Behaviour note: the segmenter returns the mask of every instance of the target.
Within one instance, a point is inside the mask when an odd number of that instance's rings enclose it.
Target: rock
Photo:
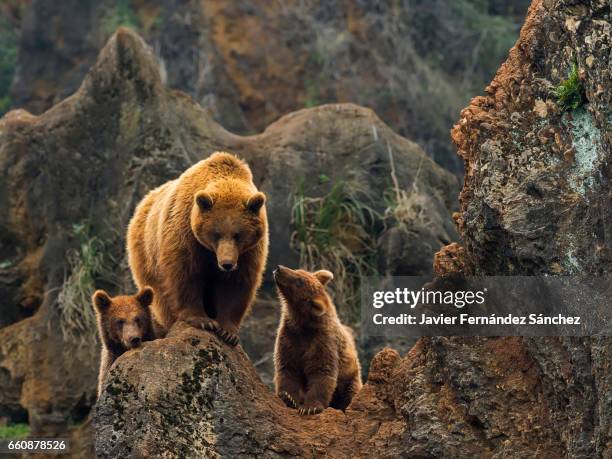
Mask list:
[[[296,266],[299,256],[291,242],[293,200],[301,185],[305,197],[315,199],[327,196],[336,184],[359,184],[378,216],[370,235],[376,243],[385,229],[400,227],[409,232],[412,224],[396,216],[384,216],[387,206],[380,191],[391,185],[391,157],[398,189],[414,189],[412,197],[429,205],[418,212],[430,224],[430,232],[420,234],[428,239],[429,261],[424,253],[410,268],[391,268],[393,272],[429,270],[434,252],[456,237],[450,215],[457,180],[430,160],[416,144],[397,135],[370,110],[351,104],[327,105],[286,115],[257,136],[240,137],[227,131],[187,95],[164,87],[155,53],[134,32],[121,28],[109,41],[76,93],[37,117],[22,110],[11,111],[0,122],[0,169],[6,180],[0,181],[0,274],[6,281],[7,301],[1,305],[5,327],[0,330],[0,376],[4,389],[0,395],[0,416],[23,417],[26,409],[33,434],[58,434],[71,423],[83,421],[94,400],[98,350],[90,306],[90,294],[97,287],[116,292],[133,290],[124,252],[124,232],[135,206],[148,190],[178,175],[190,165],[217,150],[230,150],[249,161],[259,187],[268,194],[268,212],[271,223],[271,247],[269,267],[279,263]],[[271,382],[271,354],[278,310],[266,297],[276,296],[268,285],[241,335],[245,346],[267,382]],[[356,304],[342,304],[347,312]]]
[[[465,183],[460,196],[461,210],[455,217],[464,246],[449,245],[436,255],[436,271],[442,276],[448,271],[484,275],[609,275],[612,264],[610,242],[606,239],[612,227],[611,154],[611,97],[609,57],[612,46],[609,2],[595,2],[588,6],[569,1],[550,1],[534,0],[516,45],[483,96],[476,97],[463,112],[451,134],[466,165]],[[509,349],[509,339],[452,340],[466,349],[465,361],[483,358],[485,348],[495,349],[486,365],[489,370],[506,371],[514,365],[523,365],[523,370],[515,374],[511,389],[506,384],[491,386],[479,399],[490,400],[495,389],[514,394],[517,387],[527,388],[536,382],[544,389],[538,397],[546,401],[538,440],[533,445],[533,452],[556,437],[559,441],[545,454],[573,457],[606,457],[611,446],[612,384],[610,352],[612,343],[610,337],[573,338],[569,337],[513,338]],[[571,69],[575,58],[586,96],[585,105],[573,110],[562,111],[553,93]],[[523,456],[516,445],[507,444],[500,456]],[[477,421],[478,430],[485,433],[491,424]],[[537,389],[528,389],[524,399],[529,403]],[[481,441],[487,442],[501,437],[488,433]],[[457,372],[453,378],[464,380],[465,372]],[[527,423],[520,428],[535,433]],[[443,352],[451,352],[447,343]],[[511,411],[507,419],[516,419]],[[469,404],[471,412],[478,406]]]
[[[465,161],[465,183],[460,196],[461,212],[459,228],[474,271],[485,274],[599,274],[608,273],[612,264],[612,247],[606,237],[612,230],[610,165],[612,121],[609,55],[612,45],[612,29],[609,5],[602,1],[589,7],[581,5],[578,16],[574,1],[534,1],[517,44],[511,51],[507,62],[502,65],[485,96],[475,98],[461,114],[461,119],[452,132],[453,139]],[[575,61],[577,64],[586,96],[585,104],[574,111],[561,111],[553,90],[565,80]],[[484,132],[481,128],[484,123],[494,127]],[[589,56],[594,56],[590,66],[586,61]]]
[[[466,0],[449,3],[440,0],[424,3],[410,1],[395,5],[383,4],[308,1],[284,5],[263,1],[180,2],[167,0],[140,2],[97,0],[53,2],[33,0],[23,15],[21,39],[12,94],[13,105],[39,114],[75,91],[106,41],[118,25],[132,26],[150,43],[159,57],[161,75],[168,86],[188,93],[224,127],[242,134],[260,132],[283,115],[302,108],[328,103],[353,102],[370,107],[401,134],[418,142],[440,164],[460,174],[461,165],[448,138],[448,131],[458,111],[475,91],[488,81],[516,37],[519,23],[526,8],[526,0],[507,2],[492,0],[477,6]]]
[[[344,413],[330,408],[317,416],[300,417],[295,410],[287,408],[260,380],[250,361],[240,347],[230,349],[211,334],[178,324],[166,339],[147,343],[142,349],[125,354],[114,365],[95,411],[96,452],[98,457],[281,457],[378,457],[499,457],[564,456],[570,451],[572,457],[588,456],[589,449],[582,449],[579,427],[588,428],[573,417],[575,410],[584,408],[593,402],[587,396],[580,406],[569,406],[569,411],[549,405],[552,393],[570,395],[573,376],[582,377],[582,355],[558,340],[549,350],[568,351],[553,367],[541,364],[549,358],[543,348],[538,353],[520,338],[480,339],[424,338],[402,359],[396,351],[385,349],[372,360],[368,381]],[[572,426],[572,436],[564,437],[560,425]],[[563,368],[566,376],[556,374],[554,368]],[[606,370],[593,363],[596,371]]]
[[[450,276],[458,274],[464,274],[466,271],[465,249],[457,243],[453,243],[444,247],[434,255],[434,271],[437,276],[442,277]]]

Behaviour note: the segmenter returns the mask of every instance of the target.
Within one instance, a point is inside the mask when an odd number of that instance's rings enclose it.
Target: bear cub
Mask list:
[[[154,295],[152,288],[144,287],[137,294],[111,297],[103,290],[97,290],[92,297],[92,301],[96,315],[99,335],[102,342],[101,360],[98,381],[98,398],[100,395],[104,379],[113,362],[126,351],[140,346],[142,342],[152,340],[163,333],[152,319],[150,308]]]
[[[317,414],[327,408],[345,409],[362,386],[361,371],[353,335],[351,329],[343,325],[338,318],[335,306],[325,288],[325,284],[333,279],[333,274],[325,269],[312,273],[302,270],[292,270],[280,265],[273,272],[282,307],[281,318],[276,340],[274,359],[275,365],[275,381],[276,393],[288,406],[298,409],[301,415]]]

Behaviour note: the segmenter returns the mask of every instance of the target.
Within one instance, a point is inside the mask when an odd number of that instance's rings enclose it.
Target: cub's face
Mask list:
[[[320,270],[312,273],[304,270],[292,270],[286,267],[279,265],[273,272],[275,282],[280,293],[286,301],[288,308],[304,317],[317,318],[322,317],[329,313],[334,307],[326,291],[325,286],[329,281],[333,279],[333,275],[330,271],[324,270]]]
[[[262,215],[265,198],[264,193],[256,192],[251,196],[238,201],[234,199],[216,199],[210,194],[204,191],[195,194],[191,217],[191,229],[198,242],[207,249],[215,253],[219,270],[226,272],[235,271],[238,267],[239,255],[254,247],[264,237],[265,229],[265,222]]]
[[[100,332],[106,336],[109,341],[119,345],[125,349],[137,348],[151,331],[151,313],[149,308],[153,299],[153,290],[148,286],[139,291],[136,295],[111,297],[103,290],[96,291],[93,296],[93,303],[101,328]]]

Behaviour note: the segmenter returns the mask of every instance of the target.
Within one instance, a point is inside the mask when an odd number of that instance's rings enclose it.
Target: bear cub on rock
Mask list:
[[[333,274],[325,269],[312,273],[302,270],[292,270],[283,266],[279,266],[273,273],[282,306],[281,320],[276,340],[274,360],[276,393],[288,406],[298,409],[300,414],[307,415],[319,413],[328,407],[339,409],[345,409],[362,386],[361,371],[353,335],[351,329],[343,325],[338,318],[335,307],[324,285],[333,279]]]
[[[153,290],[149,287],[144,287],[137,294],[111,297],[103,290],[97,290],[92,297],[92,302],[96,313],[99,335],[102,342],[101,360],[98,381],[98,397],[100,396],[104,379],[113,362],[127,350],[138,348],[142,342],[153,340],[163,334],[159,326],[153,321],[149,307],[152,303],[154,296]]]

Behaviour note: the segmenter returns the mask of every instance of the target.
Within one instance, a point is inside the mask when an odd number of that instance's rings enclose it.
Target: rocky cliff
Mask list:
[[[356,457],[607,457],[612,446],[611,430],[612,410],[610,339],[605,337],[583,338],[422,338],[404,358],[389,349],[378,354],[372,362],[367,383],[344,414],[330,409],[316,417],[298,418],[293,411],[282,406],[258,380],[240,349],[229,350],[207,335],[177,328],[166,341],[150,344],[139,354],[130,354],[116,364],[96,412],[98,454],[132,454],[153,449],[169,456],[179,449],[182,454],[227,457],[255,454],[265,457]],[[466,164],[466,177],[456,220],[465,245],[453,244],[441,250],[434,263],[440,274],[457,273],[538,275],[563,273],[602,274],[610,272],[610,128],[610,2],[600,1],[582,3],[560,0],[534,0],[518,41],[484,95],[473,100],[452,133]],[[163,347],[177,362],[178,374],[165,372],[169,385],[161,388],[148,374],[148,367],[163,373],[158,355]]]
[[[511,50],[509,58],[486,89],[486,95],[476,98],[462,111],[460,120],[453,130],[452,136],[465,162],[465,184],[460,196],[461,211],[457,218],[473,270],[482,273],[516,274],[520,273],[537,274],[608,273],[612,264],[612,248],[609,237],[612,227],[612,217],[609,212],[612,199],[610,156],[612,142],[611,71],[609,63],[612,35],[609,1],[594,1],[589,4],[567,1],[537,1],[532,5],[518,44]],[[574,107],[564,105],[557,95],[560,89],[570,90],[577,99]]]
[[[462,167],[446,134],[459,110],[489,79],[516,39],[527,1],[455,0],[384,2],[334,0],[326,2],[215,1],[211,2],[164,0],[71,0],[59,2],[34,0],[22,3],[19,50],[14,83],[11,94],[13,107],[22,107],[38,115],[75,91],[106,41],[120,24],[138,31],[153,47],[163,66],[162,77],[169,86],[189,94],[226,128],[239,133],[257,133],[287,113],[301,108],[334,102],[351,102],[370,107],[388,124],[403,135],[416,141],[439,163],[457,172]]]
[[[295,266],[299,261],[356,263],[354,268],[394,273],[431,273],[433,253],[457,237],[450,218],[457,180],[430,160],[416,144],[396,134],[370,110],[351,104],[328,105],[299,111],[283,117],[259,135],[243,137],[228,132],[186,94],[164,87],[158,60],[137,34],[122,28],[110,40],[76,93],[37,117],[23,110],[10,111],[0,122],[0,169],[4,178],[0,183],[0,287],[2,291],[0,342],[0,416],[15,420],[28,419],[34,435],[57,435],[85,417],[93,403],[98,353],[89,297],[96,286],[116,292],[133,289],[124,256],[124,233],[135,206],[146,191],[180,174],[185,168],[216,150],[230,150],[246,159],[252,167],[258,185],[268,196],[271,248],[269,266],[279,263]],[[243,344],[269,382],[270,356],[278,312],[276,302],[262,298],[243,330]],[[359,304],[346,298],[337,305],[346,318],[352,318]],[[331,245],[344,248],[343,258],[324,258]],[[376,260],[371,260],[371,246],[385,248]],[[330,235],[322,241],[312,236],[321,228]],[[331,219],[322,222],[316,217],[322,208]],[[410,263],[400,262],[413,252]],[[296,205],[304,211],[296,216]]]

